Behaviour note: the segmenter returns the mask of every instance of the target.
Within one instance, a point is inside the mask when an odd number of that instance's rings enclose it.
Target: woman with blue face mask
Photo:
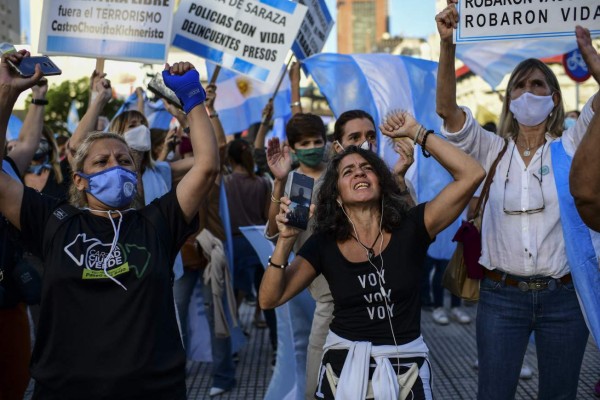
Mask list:
[[[526,59],[516,66],[508,81],[497,135],[481,128],[469,109],[456,105],[455,46],[452,42],[452,33],[458,22],[458,14],[453,0],[435,19],[442,40],[437,82],[437,112],[444,121],[442,132],[449,141],[478,160],[488,172],[494,160],[499,159],[483,215],[482,228],[482,252],[479,260],[484,272],[477,315],[478,398],[488,400],[507,400],[515,397],[521,367],[530,336],[534,332],[539,374],[539,399],[575,399],[582,360],[588,337],[588,330],[583,312],[591,319],[598,319],[598,309],[589,309],[585,300],[581,306],[577,298],[583,294],[578,284],[576,293],[571,272],[593,259],[590,266],[597,273],[599,248],[594,248],[590,232],[578,218],[568,186],[570,160],[581,141],[594,114],[600,110],[600,95],[593,96],[583,108],[576,124],[563,131],[564,110],[561,92],[557,78],[547,65],[536,59]],[[596,50],[584,51],[584,43],[589,41],[589,30],[576,27],[577,42],[588,65],[599,58]]]
[[[218,156],[216,142],[208,115],[202,104],[205,98],[197,72],[190,63],[177,63],[172,66],[167,65],[163,75],[166,84],[180,98],[188,116],[192,145],[197,157],[178,187],[138,211],[131,208],[136,191],[137,176],[133,156],[123,137],[114,133],[95,132],[86,136],[77,149],[72,166],[74,172],[70,203],[50,198],[22,185],[4,173],[0,174],[0,212],[20,233],[20,237],[27,250],[42,258],[45,267],[38,334],[32,356],[31,373],[36,382],[33,399],[77,398],[82,399],[186,399],[185,355],[180,338],[175,314],[171,281],[173,260],[186,237],[197,230],[198,209],[218,173]],[[36,83],[42,76],[39,66],[32,78],[23,78],[13,72],[6,59],[17,64],[27,53],[20,52],[2,56],[0,69],[0,131],[6,130],[8,118],[19,94]],[[2,135],[0,145],[5,143]]]

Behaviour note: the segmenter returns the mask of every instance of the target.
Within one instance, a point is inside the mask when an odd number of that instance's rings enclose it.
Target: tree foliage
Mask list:
[[[75,100],[79,117],[81,119],[87,110],[90,94],[90,77],[85,77],[75,81],[65,81],[58,85],[54,84],[49,87],[47,94],[48,105],[45,105],[44,122],[55,134],[68,135],[73,134],[67,130],[67,118],[72,101]],[[123,103],[123,100],[113,98],[105,107],[102,114],[110,119],[114,116],[116,112]],[[26,102],[28,108],[32,98],[31,94]]]

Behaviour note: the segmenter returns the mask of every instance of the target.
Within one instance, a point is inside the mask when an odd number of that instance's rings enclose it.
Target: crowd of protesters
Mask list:
[[[307,372],[301,385],[307,399],[433,399],[434,374],[421,330],[421,308],[433,306],[432,319],[440,325],[472,322],[455,296],[447,314],[441,280],[449,255],[434,257],[427,250],[438,234],[461,216],[488,172],[494,174],[483,216],[481,264],[484,269],[476,318],[478,399],[514,399],[527,345],[532,334],[537,352],[540,399],[576,399],[581,365],[589,334],[573,281],[566,246],[578,238],[565,233],[567,199],[591,230],[600,230],[600,139],[599,96],[593,95],[580,112],[565,114],[560,86],[553,72],[541,61],[529,58],[518,65],[510,76],[496,133],[477,124],[470,110],[456,104],[455,51],[451,33],[459,20],[454,0],[436,18],[441,44],[437,84],[437,112],[444,122],[442,127],[424,127],[407,111],[385,110],[380,125],[364,110],[348,110],[338,116],[331,137],[320,116],[303,112],[299,99],[300,64],[290,67],[293,115],[285,126],[285,139],[267,138],[274,105],[269,101],[255,134],[247,138],[227,138],[215,109],[216,85],[202,87],[196,68],[186,61],[164,67],[164,83],[177,94],[181,108],[164,102],[174,121],[170,130],[152,130],[142,108],[123,112],[109,122],[101,113],[113,93],[107,75],[94,73],[89,84],[95,94],[72,137],[58,137],[43,123],[48,85],[39,68],[28,79],[15,74],[9,65],[29,56],[26,50],[3,55],[0,65],[0,188],[0,400],[21,399],[32,377],[35,399],[186,399],[186,351],[190,345],[189,305],[196,286],[203,292],[213,362],[210,397],[234,389],[236,368],[232,339],[241,303],[253,304],[255,328],[268,329],[275,367],[277,363],[278,331],[275,309],[307,289],[314,300],[314,312],[295,314],[303,328],[297,341],[302,347],[297,364]],[[421,202],[412,196],[404,176],[417,150],[439,162],[453,178],[431,201]],[[290,204],[295,198],[285,189],[292,172],[313,179],[309,226],[305,231],[290,225]],[[18,95],[30,88],[33,98],[17,140],[7,144],[4,133]],[[586,29],[576,27],[577,44],[595,81],[600,82],[600,58]],[[266,266],[240,228],[264,224],[264,237],[275,245]],[[388,137],[399,160],[389,167],[378,155],[377,131]],[[219,209],[228,204],[227,219]]]

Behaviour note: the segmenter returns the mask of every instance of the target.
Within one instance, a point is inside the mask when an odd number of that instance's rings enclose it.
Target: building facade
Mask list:
[[[376,43],[380,41],[389,30],[388,0],[337,0],[337,39],[338,53],[344,54],[363,53],[370,53],[374,50]]]
[[[13,44],[20,43],[22,42],[20,24],[20,0],[0,0],[0,43],[5,42]]]

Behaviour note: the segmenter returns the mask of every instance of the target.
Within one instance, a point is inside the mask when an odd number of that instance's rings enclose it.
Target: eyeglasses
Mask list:
[[[543,151],[546,144],[542,145],[542,150],[540,158],[540,163],[539,178],[535,173],[531,174],[535,177],[539,184],[541,194],[542,202],[541,207],[534,208],[530,209],[516,210],[507,210],[505,201],[506,199],[506,194],[507,184],[509,180],[509,173],[512,160],[516,143],[512,150],[506,175],[505,180],[504,190],[503,197],[503,210],[505,214],[509,215],[532,214],[539,213],[545,209],[545,201],[543,192],[542,188],[543,176],[542,169],[543,155]]]

